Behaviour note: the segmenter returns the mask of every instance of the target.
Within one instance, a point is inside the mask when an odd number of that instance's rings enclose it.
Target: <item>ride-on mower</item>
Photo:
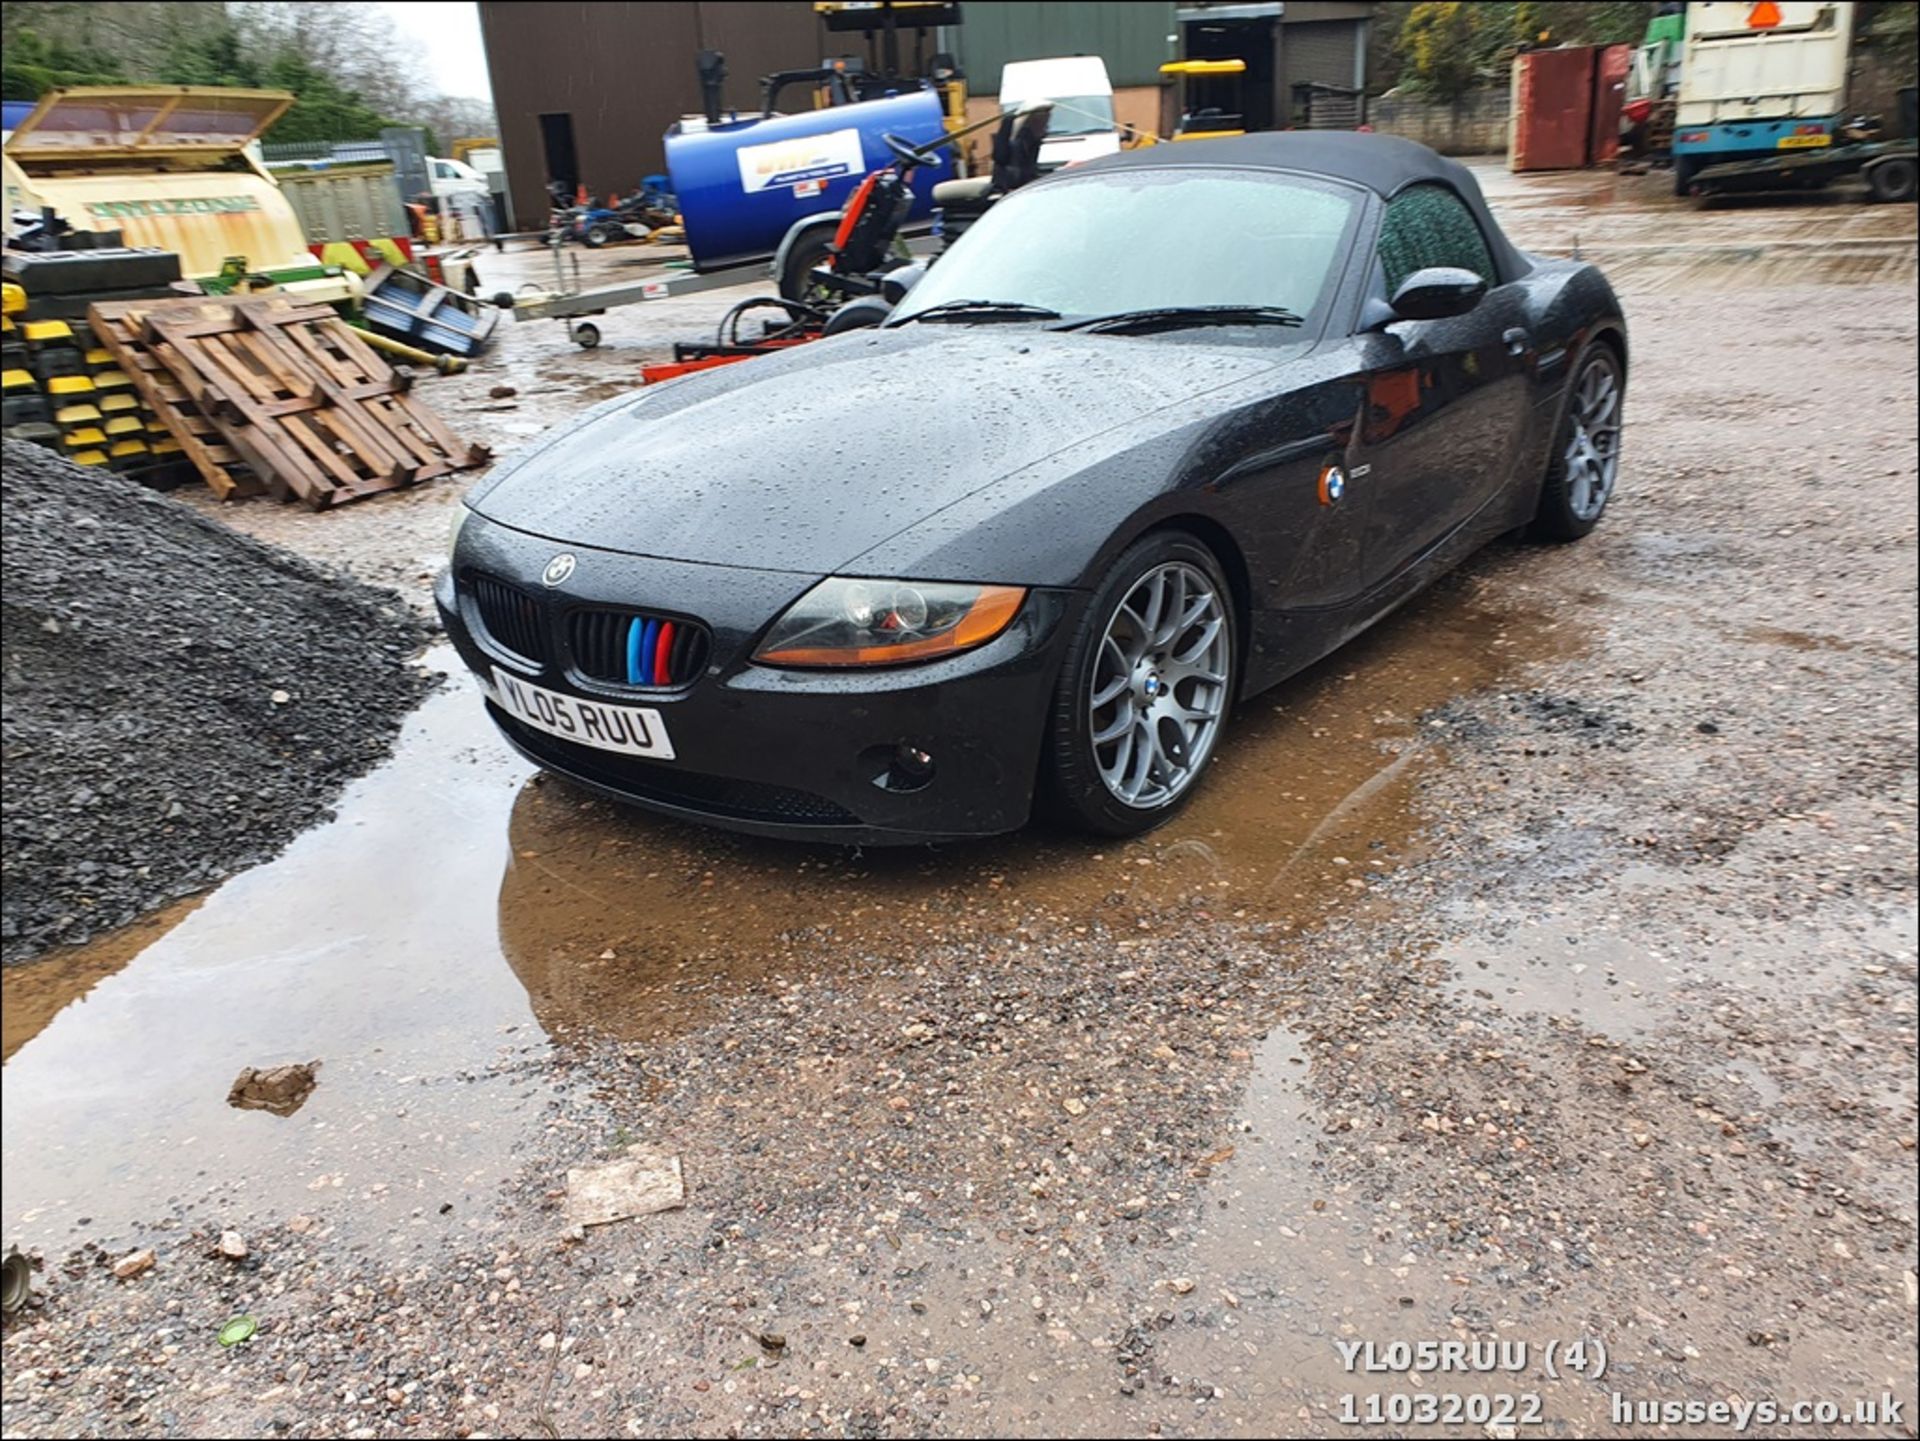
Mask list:
[[[881,274],[910,261],[899,240],[912,203],[911,172],[932,162],[934,151],[990,125],[998,127],[992,145],[992,173],[988,176],[938,182],[931,195],[935,206],[935,234],[942,250],[1000,195],[1038,176],[1037,156],[1045,133],[1051,101],[1035,100],[1006,115],[996,116],[952,132],[938,141],[917,145],[891,133],[880,137],[894,156],[890,164],[869,174],[849,198],[834,234],[818,260],[808,266],[774,263],[783,299],[813,303],[878,294]]]

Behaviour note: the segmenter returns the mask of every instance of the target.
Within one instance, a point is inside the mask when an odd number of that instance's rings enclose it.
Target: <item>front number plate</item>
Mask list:
[[[676,756],[659,712],[651,708],[610,705],[537,687],[494,667],[492,692],[497,703],[516,719],[539,730],[599,749],[670,761]]]

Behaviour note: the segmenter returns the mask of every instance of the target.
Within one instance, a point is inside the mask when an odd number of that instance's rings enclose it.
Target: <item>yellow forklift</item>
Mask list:
[[[1179,83],[1168,93],[1173,101],[1173,115],[1163,120],[1162,130],[1175,141],[1221,138],[1246,134],[1236,83],[1221,78],[1242,75],[1248,67],[1244,58],[1194,59],[1162,63],[1159,73],[1176,78]]]
[[[876,3],[834,3],[830,0],[817,0],[813,8],[829,33],[864,35],[867,53],[863,62],[848,56],[827,62],[838,75],[833,79],[853,82],[851,94],[834,95],[831,80],[818,100],[818,106],[875,97],[904,82],[929,81],[940,96],[950,132],[966,125],[966,89],[964,77],[954,56],[930,49],[939,27],[959,25],[961,5],[943,0],[880,0]],[[911,33],[911,60],[902,57],[902,31]]]

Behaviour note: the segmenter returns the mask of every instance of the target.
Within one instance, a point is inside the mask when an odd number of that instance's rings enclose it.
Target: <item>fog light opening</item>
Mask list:
[[[896,793],[909,793],[923,789],[934,779],[937,763],[927,750],[908,742],[901,742],[890,747],[876,747],[867,753],[879,762],[872,780],[877,787]]]

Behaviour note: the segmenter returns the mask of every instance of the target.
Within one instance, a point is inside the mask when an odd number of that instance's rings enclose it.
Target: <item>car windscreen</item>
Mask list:
[[[1053,98],[1048,118],[1047,133],[1054,136],[1091,134],[1113,131],[1116,127],[1112,96],[1107,94]],[[1005,101],[1002,105],[1002,114],[1010,114],[1017,110],[1024,101]]]
[[[1330,301],[1360,208],[1359,190],[1302,176],[1194,166],[1126,169],[1054,179],[1015,192],[991,207],[927,272],[896,310],[896,320],[958,300],[1017,302],[1076,317],[1162,307],[1238,305],[1283,307],[1316,326]]]

